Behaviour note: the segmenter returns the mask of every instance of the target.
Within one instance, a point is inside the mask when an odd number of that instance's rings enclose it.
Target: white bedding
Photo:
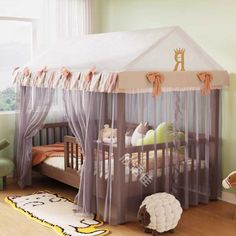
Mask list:
[[[64,158],[62,157],[49,157],[43,162],[46,164],[55,168],[62,170],[64,170]],[[129,166],[126,166],[125,168],[126,178],[126,182],[128,182],[130,173],[132,173],[132,181],[137,181],[138,178],[140,178],[140,174],[138,177],[137,170],[138,172],[137,168],[129,168]],[[108,166],[108,160],[105,160],[105,178],[107,179],[109,175]],[[183,173],[184,171],[184,161],[181,161],[179,165],[179,167],[177,171],[180,173]],[[192,170],[191,169],[192,164],[192,160],[190,158],[188,161],[188,171]],[[162,174],[162,168],[158,168],[157,171],[157,177],[160,177]],[[114,171],[113,166],[113,160],[111,160],[111,170],[110,174],[113,175]],[[200,163],[201,170],[202,169],[205,167],[205,162],[203,159]],[[149,170],[149,176],[154,176],[154,172],[153,170]],[[167,174],[170,170],[169,166],[165,167],[165,171]],[[196,170],[196,160],[194,160],[194,170]],[[79,168],[78,175],[80,172],[81,166],[79,166]],[[74,167],[75,165],[75,158],[74,160]],[[173,171],[174,166],[173,165],[172,170],[173,172],[174,170]],[[102,177],[102,172],[101,175],[100,177]],[[100,167],[101,168],[102,164]]]

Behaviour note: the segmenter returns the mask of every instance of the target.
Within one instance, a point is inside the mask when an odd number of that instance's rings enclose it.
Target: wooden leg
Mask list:
[[[148,228],[145,228],[144,231],[146,233],[150,233],[151,234],[153,230]]]
[[[0,190],[3,190],[3,177],[0,177]]]
[[[152,236],[158,236],[158,232],[154,230],[152,232]]]
[[[3,181],[3,189],[7,188],[6,187],[6,185],[7,177],[5,176],[2,177]]]

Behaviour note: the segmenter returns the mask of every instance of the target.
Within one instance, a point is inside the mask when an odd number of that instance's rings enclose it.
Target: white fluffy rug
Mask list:
[[[28,216],[32,219],[44,225],[48,226],[52,228],[61,235],[70,236],[88,236],[105,235],[110,232],[106,229],[99,229],[96,227],[103,225],[103,222],[98,220],[93,216],[89,217],[83,217],[78,215],[73,212],[73,202],[65,198],[49,192],[47,191],[41,191],[33,194],[22,196],[7,197],[5,200],[15,208]]]

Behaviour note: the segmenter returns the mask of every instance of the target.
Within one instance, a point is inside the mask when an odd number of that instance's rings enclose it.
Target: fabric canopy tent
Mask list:
[[[211,72],[214,78],[211,84],[213,88],[221,88],[228,85],[228,76],[226,71],[211,58],[179,27],[164,28],[124,32],[88,35],[80,38],[76,38],[60,43],[43,54],[31,62],[27,66],[31,71],[36,73],[31,80],[23,79],[20,69],[16,75],[16,80],[20,81],[23,85],[30,85],[33,79],[36,85],[46,87],[55,87],[60,86],[73,89],[78,88],[83,90],[86,89],[92,91],[107,91],[103,86],[99,86],[99,81],[103,81],[110,80],[115,82],[108,91],[124,92],[136,89],[148,89],[153,86],[147,82],[145,77],[146,73],[152,71],[158,71],[164,74],[165,79],[162,85],[162,90],[179,90],[200,89],[202,85],[197,76],[197,72]],[[175,50],[184,49],[184,55],[185,69],[185,73],[177,71],[173,72],[176,64],[175,57]],[[82,81],[90,71],[92,71],[94,77],[97,82],[88,86],[84,86],[76,80]],[[73,76],[68,83],[61,84],[60,79],[63,75],[62,68],[67,69]],[[47,76],[51,78],[54,82],[49,83],[47,78],[42,82],[41,74],[37,73],[43,70],[48,72]],[[118,75],[118,82],[116,83],[117,78],[114,73]]]
[[[178,27],[90,35],[60,43],[24,67],[15,70],[14,80],[19,86],[19,113],[17,121],[17,154],[16,159],[19,185],[23,187],[31,184],[32,138],[42,126],[50,112],[54,114],[53,104],[57,93],[62,91],[63,105],[67,121],[82,150],[85,160],[80,171],[81,177],[80,188],[76,200],[79,210],[85,213],[97,213],[106,221],[112,224],[124,223],[135,218],[139,205],[146,195],[161,191],[173,193],[180,201],[184,208],[203,202],[207,203],[210,199],[217,199],[220,193],[220,89],[228,85],[228,74]],[[111,128],[106,140],[101,135],[107,125]],[[132,133],[132,143],[126,143],[130,137],[126,133]]]

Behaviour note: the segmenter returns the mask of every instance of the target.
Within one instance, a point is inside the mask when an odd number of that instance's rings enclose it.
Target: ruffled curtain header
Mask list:
[[[59,88],[69,90],[74,90],[74,89],[94,92],[119,93],[135,93],[152,92],[153,96],[159,96],[162,92],[175,91],[201,90],[203,95],[207,95],[213,89],[221,89],[229,85],[228,73],[225,71],[180,71],[128,71],[116,73],[117,72],[100,72],[94,67],[86,71],[70,70],[63,66],[60,70],[48,70],[46,67],[37,71],[32,71],[27,67],[23,69],[17,68],[14,72],[14,82],[22,86],[53,88]]]
[[[96,68],[93,68],[87,72],[71,71],[64,67],[59,71],[50,71],[45,68],[36,72],[31,72],[27,67],[21,70],[19,68],[14,71],[14,79],[13,83],[16,83],[22,86],[40,87],[51,88],[59,88],[69,90],[77,89],[79,90],[99,92],[105,92],[109,93],[115,91],[117,80],[117,73],[96,72]]]

